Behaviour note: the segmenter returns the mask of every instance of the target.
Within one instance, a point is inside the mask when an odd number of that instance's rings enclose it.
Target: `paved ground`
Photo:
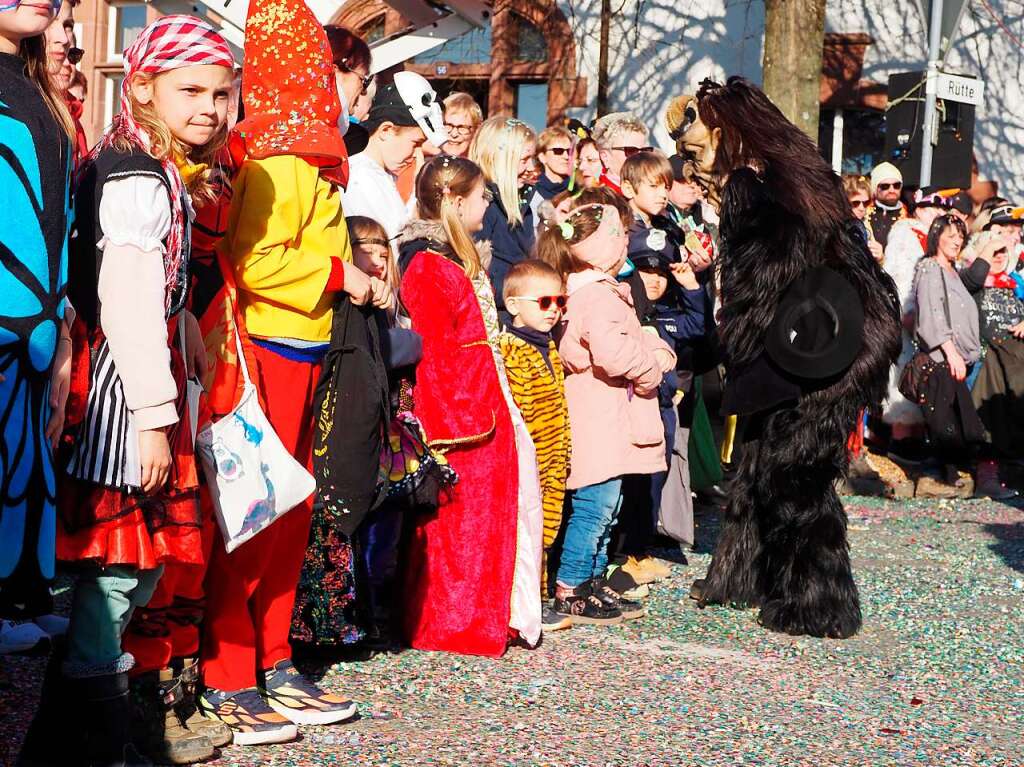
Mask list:
[[[772,635],[757,627],[753,612],[720,608],[699,610],[685,597],[691,581],[704,572],[710,556],[697,553],[651,594],[648,617],[613,628],[577,628],[551,636],[537,651],[514,650],[500,661],[411,652],[322,669],[324,684],[360,700],[363,718],[347,725],[305,729],[301,742],[279,747],[225,750],[215,765],[349,765],[584,766],[696,765],[935,766],[1024,764],[1024,510],[1019,506],[969,501],[892,502],[849,498],[852,548],[865,614],[865,629],[851,641],[828,641]],[[0,659],[18,687],[0,693],[0,743],[14,744],[34,703],[31,681],[39,674],[40,659]],[[702,528],[706,548],[715,531],[711,519]]]

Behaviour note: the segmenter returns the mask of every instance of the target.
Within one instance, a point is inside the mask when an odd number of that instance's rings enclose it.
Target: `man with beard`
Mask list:
[[[907,217],[908,213],[900,198],[903,184],[902,175],[898,168],[891,163],[883,162],[875,167],[871,173],[871,186],[874,199],[869,208],[865,222],[874,239],[884,247],[887,245],[889,233],[894,223],[899,220]]]

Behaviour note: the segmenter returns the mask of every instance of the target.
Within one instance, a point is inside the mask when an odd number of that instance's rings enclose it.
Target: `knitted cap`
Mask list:
[[[871,173],[870,179],[872,190],[876,189],[877,185],[882,182],[889,181],[896,181],[903,182],[902,173],[896,166],[888,162],[884,162],[874,167]]]
[[[245,139],[248,156],[257,159],[283,155],[297,155],[333,173],[333,180],[343,184],[347,176],[347,155],[338,124],[341,111],[331,54],[326,34],[314,15],[302,0],[251,0],[245,29],[244,62],[242,78],[246,118],[237,127]]]

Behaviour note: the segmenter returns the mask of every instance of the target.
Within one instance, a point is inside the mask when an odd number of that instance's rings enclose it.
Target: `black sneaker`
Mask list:
[[[543,634],[571,628],[572,624],[572,618],[568,615],[557,612],[550,604],[545,603],[542,607],[542,615],[541,626]]]
[[[620,565],[613,565],[608,568],[605,581],[613,590],[620,594],[637,589],[639,585],[632,575]]]
[[[629,620],[641,617],[645,614],[645,609],[641,603],[626,598],[608,585],[604,579],[593,579],[592,584],[593,593],[605,607],[617,609],[625,620]]]
[[[563,598],[555,597],[553,609],[557,613],[568,616],[574,624],[614,625],[621,622],[623,618],[621,611],[616,608],[609,608],[596,596],[592,593],[590,583],[586,582],[576,587],[571,594]]]
[[[728,492],[720,486],[716,484],[696,492],[697,501],[700,505],[716,507],[724,507],[728,501]]]

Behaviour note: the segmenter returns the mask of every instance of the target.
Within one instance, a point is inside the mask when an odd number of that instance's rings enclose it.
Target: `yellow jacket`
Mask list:
[[[351,251],[338,188],[320,177],[318,169],[301,158],[285,155],[260,160],[246,159],[233,183],[233,196],[227,230],[221,246],[234,268],[240,303],[249,333],[255,336],[299,339],[309,341],[329,341],[334,293],[324,293],[331,273],[331,257],[351,261]]]

